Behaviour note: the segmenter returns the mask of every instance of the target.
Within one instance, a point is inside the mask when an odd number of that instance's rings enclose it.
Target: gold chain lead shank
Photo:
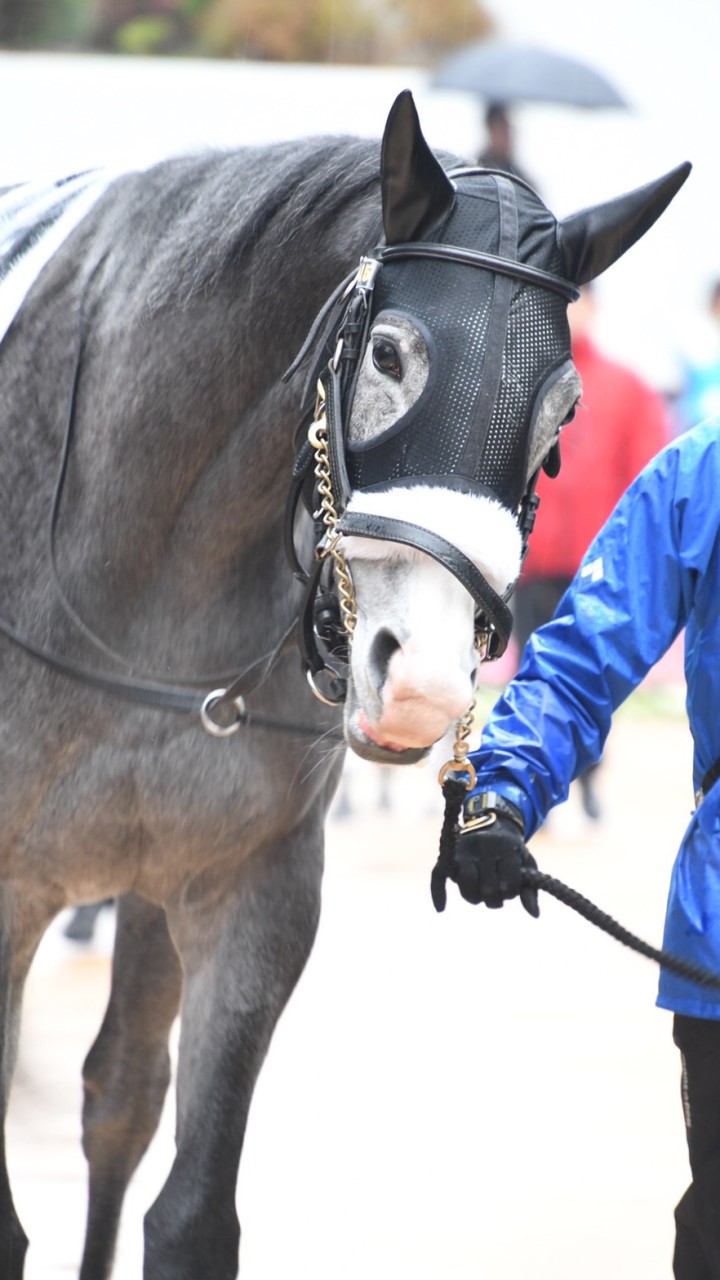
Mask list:
[[[314,473],[318,481],[322,515],[327,532],[325,544],[318,552],[322,557],[331,556],[335,567],[340,607],[345,628],[351,642],[356,623],[356,610],[353,586],[346,560],[339,546],[341,535],[337,530],[338,516],[334,503],[327,442],[327,426],[325,408],[325,391],[322,382],[318,381],[315,418],[308,431],[308,439],[315,453]]]

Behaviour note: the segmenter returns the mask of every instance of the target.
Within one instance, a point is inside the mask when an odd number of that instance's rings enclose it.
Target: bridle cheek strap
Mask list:
[[[327,369],[324,381],[325,391],[325,408],[327,427],[327,439],[334,500],[340,509],[344,508],[349,500],[352,488],[348,475],[343,428],[342,382],[340,372],[331,362]]]
[[[471,560],[448,541],[437,534],[409,521],[359,512],[344,511],[336,527],[343,535],[390,541],[406,545],[425,553],[449,570],[471,595],[476,605],[477,632],[488,633],[488,657],[499,658],[506,650],[512,627],[512,613],[505,601],[489,584]]]

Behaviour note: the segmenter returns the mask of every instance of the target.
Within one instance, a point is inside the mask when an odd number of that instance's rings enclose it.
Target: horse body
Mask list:
[[[163,205],[180,198],[191,177],[180,162],[144,182],[141,202],[134,175],[120,180],[52,260],[0,351],[3,417],[2,611],[20,630],[105,669],[161,674],[168,680],[241,670],[276,646],[297,612],[299,593],[283,560],[282,511],[292,460],[292,433],[276,426],[295,419],[297,393],[278,384],[323,297],[348,267],[342,246],[321,259],[300,215],[291,257],[283,259],[287,222],[267,209],[265,238],[259,229],[259,187],[264,180],[275,200],[284,166],[292,189],[308,178],[308,159],[293,152],[235,157],[234,193],[251,183],[253,254],[210,306],[197,281],[165,278],[173,226]],[[192,1215],[197,1214],[202,1175],[197,1133],[211,1103],[236,1115],[207,1155],[212,1181],[234,1191],[243,1114],[272,1028],[310,950],[319,912],[323,817],[334,788],[341,757],[324,767],[323,735],[338,718],[320,707],[298,675],[295,655],[285,655],[253,698],[253,710],[307,724],[306,739],[253,730],[247,742],[214,740],[198,730],[196,721],[109,699],[5,646],[2,657],[5,692],[0,748],[4,828],[1,854],[3,926],[16,969],[12,992],[17,1010],[26,966],[48,922],[66,903],[129,893],[119,909],[114,1003],[86,1072],[85,1140],[91,1167],[89,1277],[107,1274],[123,1185],[153,1132],[167,1081],[167,1032],[179,1007],[178,955],[185,971],[183,1035],[194,1047],[181,1071],[178,1160],[192,1150]],[[133,664],[127,667],[100,655],[68,619],[49,571],[48,524],[71,397],[73,360],[84,329],[70,463],[64,485],[55,546],[61,588],[87,625]],[[178,1257],[147,1262],[152,1275],[235,1275],[238,1233],[214,1268],[209,1238]],[[129,1118],[130,1101],[112,1059],[130,1024],[149,1045],[147,1069],[126,1061],[142,1122]],[[0,1215],[0,1275],[22,1275],[17,1224]],[[206,188],[223,175],[200,165],[191,185],[199,209],[213,210]],[[228,1061],[211,1069],[203,1057],[215,1039],[228,1041]],[[289,307],[277,296],[270,264],[283,261]],[[251,1029],[243,1046],[225,1025],[241,1016]],[[355,258],[358,212],[355,200],[346,235]],[[111,1131],[125,1130],[124,1143],[107,1143]],[[235,207],[236,231],[242,243],[242,213]]]
[[[274,1028],[312,947],[319,917],[324,819],[340,770],[339,714],[314,700],[287,642],[304,596],[285,559],[283,510],[296,447],[297,387],[281,380],[322,303],[378,239],[406,200],[391,159],[399,137],[380,166],[377,143],[329,139],[170,161],[115,180],[48,261],[0,345],[1,484],[0,618],[38,647],[121,681],[216,688],[248,673],[251,712],[303,731],[273,731],[256,721],[227,741],[201,733],[196,719],[113,696],[30,655],[7,634],[1,642],[3,713],[0,729],[0,1000],[6,1032],[2,1048],[3,1106],[7,1107],[25,975],[45,927],[65,905],[113,896],[119,899],[111,1001],[84,1068],[83,1142],[89,1165],[89,1210],[82,1280],[108,1277],[125,1186],[155,1131],[169,1078],[168,1033],[180,1011],[176,1160],[146,1220],[145,1280],[231,1280],[237,1273],[239,1229],[235,1207],[237,1171],[254,1084]],[[481,568],[493,597],[510,586],[522,556],[512,499],[498,501],[481,478],[461,484],[356,487],[339,531],[354,581],[357,621],[348,670],[346,740],[369,758],[405,762],[425,754],[470,701],[477,662],[474,576]],[[407,302],[381,311],[348,415],[347,440],[359,451],[396,434],[436,386],[430,312],[414,321]],[[546,455],[578,393],[573,371],[562,363],[568,332],[561,307],[552,314],[550,383],[533,374],[511,486],[518,493]],[[0,1280],[21,1280],[26,1242],[3,1167],[0,1171]],[[301,511],[295,533],[300,554],[310,559],[317,537],[312,514]],[[448,201],[442,181],[413,147],[428,178],[430,201]],[[372,538],[363,523],[389,515],[402,522]],[[449,574],[441,561],[454,538],[462,566]],[[423,545],[407,545],[404,531],[420,522]]]

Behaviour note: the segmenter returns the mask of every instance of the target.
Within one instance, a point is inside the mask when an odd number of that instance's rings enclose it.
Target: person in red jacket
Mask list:
[[[514,598],[514,635],[521,654],[530,633],[553,616],[555,609],[571,581],[588,546],[614,508],[621,495],[647,463],[673,436],[672,419],[664,398],[632,370],[605,356],[591,338],[596,302],[591,285],[583,287],[579,300],[568,308],[573,358],[583,385],[582,399],[573,421],[564,427],[560,439],[561,468],[553,480],[541,473],[537,488],[541,506]],[[580,777],[583,808],[590,819],[599,819],[600,809],[594,786],[595,768]]]

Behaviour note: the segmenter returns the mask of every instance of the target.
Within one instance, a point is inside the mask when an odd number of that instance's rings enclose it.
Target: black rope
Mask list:
[[[670,952],[653,947],[635,935],[581,894],[554,877],[530,867],[523,867],[521,874],[522,884],[545,891],[622,944],[680,976],[703,986],[720,989],[720,975],[701,966],[684,960]],[[441,912],[445,909],[447,898],[446,881],[452,874],[457,839],[460,833],[460,814],[467,790],[465,777],[449,774],[442,787],[445,804],[445,812],[441,831],[438,858],[431,874],[431,897],[436,910]]]
[[[467,795],[466,779],[448,774],[442,786],[442,790],[445,802],[445,810],[439,845],[439,856],[431,874],[431,897],[436,910],[441,913],[445,908],[447,899],[446,881],[449,877],[454,859],[456,841],[459,831],[459,820],[463,802]]]
[[[607,933],[616,940],[673,972],[700,985],[720,989],[720,975],[682,959],[667,951],[653,947],[632,933],[578,892],[555,878],[532,868],[522,870],[523,883],[543,890],[577,912],[594,925]]]

